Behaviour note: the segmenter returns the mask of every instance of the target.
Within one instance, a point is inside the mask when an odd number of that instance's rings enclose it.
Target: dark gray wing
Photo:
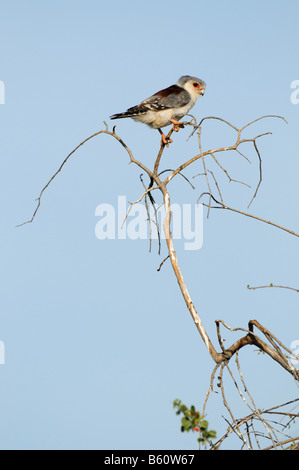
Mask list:
[[[186,90],[181,87],[177,85],[173,85],[169,87],[158,92],[152,96],[142,102],[142,103],[138,106],[157,111],[172,108],[179,108],[186,105],[190,100],[190,94]]]
[[[190,101],[191,97],[189,93],[183,88],[177,85],[173,85],[169,87],[160,91],[143,101],[138,105],[130,108],[125,112],[117,114],[109,117],[112,119],[119,119],[128,117],[132,117],[147,113],[150,110],[154,111],[158,111],[167,109],[172,108],[179,108],[186,105]]]

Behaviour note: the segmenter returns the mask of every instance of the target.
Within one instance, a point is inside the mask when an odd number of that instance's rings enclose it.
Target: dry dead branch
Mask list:
[[[117,140],[126,151],[129,156],[130,163],[136,164],[149,179],[148,187],[141,177],[143,192],[130,206],[129,211],[134,204],[144,199],[146,204],[149,223],[151,227],[147,197],[154,206],[152,191],[157,191],[161,193],[165,211],[165,217],[163,225],[167,249],[167,255],[158,268],[158,272],[168,258],[174,273],[187,308],[209,354],[215,363],[215,367],[211,374],[210,385],[204,405],[205,410],[210,394],[214,391],[213,384],[218,369],[218,384],[220,388],[223,402],[230,416],[229,429],[225,435],[215,444],[218,445],[233,432],[238,436],[242,445],[249,449],[262,448],[260,441],[262,437],[270,442],[269,448],[274,448],[298,441],[299,437],[293,438],[287,436],[282,439],[277,436],[282,432],[280,425],[269,421],[265,416],[275,413],[274,408],[262,411],[257,408],[250,394],[246,398],[234,377],[229,365],[231,358],[235,357],[240,380],[243,387],[247,391],[243,375],[240,367],[238,354],[241,349],[247,346],[255,346],[266,354],[293,377],[297,381],[299,381],[299,371],[286,356],[285,352],[292,353],[266,328],[256,320],[249,320],[247,329],[241,328],[231,328],[222,320],[215,320],[220,352],[212,343],[193,302],[180,269],[171,231],[172,225],[171,196],[168,187],[169,183],[175,179],[177,175],[183,176],[191,184],[183,172],[196,162],[201,161],[203,165],[203,171],[201,175],[205,176],[208,190],[199,197],[207,195],[209,199],[208,204],[204,204],[209,210],[213,208],[228,210],[259,221],[297,237],[299,236],[297,232],[265,219],[231,207],[225,204],[220,186],[214,173],[208,168],[207,163],[209,158],[215,162],[220,171],[224,173],[229,182],[236,182],[251,187],[246,183],[231,177],[228,171],[219,161],[216,155],[231,151],[235,151],[241,158],[249,159],[239,150],[243,144],[248,143],[252,145],[258,160],[259,179],[250,201],[249,206],[256,197],[262,181],[262,160],[256,141],[272,133],[268,132],[261,133],[250,138],[243,138],[243,131],[259,121],[268,118],[276,118],[285,121],[284,117],[270,115],[258,118],[240,128],[233,125],[224,119],[211,116],[201,119],[198,124],[193,116],[191,121],[182,123],[193,128],[189,139],[197,132],[199,153],[183,161],[177,168],[160,171],[160,167],[166,144],[161,144],[152,170],[144,165],[141,161],[135,158],[132,151],[116,133],[115,126],[111,132],[106,124],[106,128],[90,136],[69,153],[58,169],[42,189],[37,200],[37,206],[31,218],[24,224],[33,222],[40,207],[42,197],[54,178],[59,174],[70,157],[82,146],[95,137],[101,134],[106,134]],[[236,140],[229,146],[203,150],[201,141],[202,127],[209,120],[218,121],[234,130],[236,134]],[[235,418],[226,396],[223,383],[223,375],[226,370],[229,374],[246,406],[250,408],[250,414],[240,419]],[[237,332],[241,333],[240,337],[228,347],[224,347],[224,343],[220,330],[221,325],[231,332]],[[213,194],[211,188],[214,183],[221,200],[217,200]],[[254,427],[262,424],[263,431],[258,430]],[[166,137],[168,141],[172,133],[171,129]],[[254,289],[268,286],[250,287]],[[211,206],[212,200],[217,206]],[[159,238],[159,253],[160,251],[160,236]],[[156,226],[159,233],[160,227]],[[260,335],[264,336],[263,340]]]

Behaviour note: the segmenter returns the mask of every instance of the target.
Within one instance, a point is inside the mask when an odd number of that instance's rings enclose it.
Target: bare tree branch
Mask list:
[[[213,383],[218,370],[218,385],[220,389],[223,402],[230,416],[229,431],[216,443],[216,447],[233,432],[238,436],[243,446],[252,449],[256,446],[261,449],[261,439],[271,440],[271,448],[297,441],[299,437],[293,438],[286,436],[281,441],[281,435],[285,428],[278,423],[265,417],[265,414],[272,415],[279,414],[286,416],[284,412],[275,412],[273,407],[263,411],[259,410],[247,388],[239,360],[239,351],[246,346],[256,346],[289,373],[295,380],[299,382],[299,372],[286,355],[284,351],[295,357],[291,351],[266,328],[256,320],[249,320],[247,329],[241,328],[231,328],[222,320],[215,320],[218,343],[220,347],[219,353],[212,342],[194,305],[181,271],[172,236],[172,220],[171,201],[168,185],[177,175],[181,176],[194,188],[190,181],[182,172],[196,162],[202,161],[204,172],[200,174],[205,176],[208,192],[203,192],[198,200],[205,195],[209,195],[209,204],[202,204],[208,208],[225,209],[265,223],[298,237],[298,233],[265,219],[228,206],[224,202],[220,186],[214,173],[206,166],[210,157],[231,182],[237,182],[250,187],[247,183],[232,178],[226,168],[218,161],[216,154],[235,150],[243,159],[250,160],[238,149],[242,144],[251,143],[258,158],[259,180],[252,197],[249,206],[256,197],[262,182],[262,160],[260,152],[257,146],[257,140],[272,133],[266,132],[250,138],[243,138],[242,133],[252,125],[266,118],[277,118],[286,122],[282,116],[266,115],[254,120],[240,128],[221,118],[211,116],[205,117],[198,123],[193,115],[191,121],[182,123],[182,127],[186,125],[193,127],[190,138],[197,132],[198,138],[199,153],[183,162],[175,169],[159,170],[165,148],[169,145],[173,129],[168,132],[166,143],[162,141],[152,170],[148,168],[139,160],[134,157],[132,151],[116,133],[114,126],[111,132],[105,122],[106,129],[95,133],[86,139],[70,152],[57,170],[42,189],[37,200],[37,206],[30,220],[18,226],[30,223],[34,220],[41,203],[42,196],[53,180],[59,174],[70,157],[83,145],[93,138],[101,134],[105,134],[115,138],[128,153],[130,162],[138,166],[149,178],[148,188],[140,177],[143,187],[143,193],[129,206],[127,217],[133,205],[144,199],[150,228],[150,244],[152,236],[151,225],[152,221],[148,205],[147,197],[153,205],[159,241],[159,255],[160,253],[160,232],[155,203],[151,192],[155,190],[161,193],[165,210],[165,216],[163,226],[168,254],[161,263],[157,271],[161,269],[165,261],[169,259],[183,298],[190,314],[208,352],[215,364],[210,379],[210,384],[203,407],[204,413],[209,398],[213,390]],[[225,124],[237,133],[236,141],[228,146],[203,151],[201,141],[201,135],[203,123],[209,120],[215,120]],[[243,402],[252,412],[243,419],[236,419],[226,396],[224,388],[223,376],[227,371]],[[221,325],[230,332],[239,332],[243,335],[228,347],[225,347],[225,343],[220,330]],[[234,355],[241,387],[229,365]],[[299,293],[299,289],[283,286],[269,286],[247,287],[252,290],[268,287],[277,287],[290,289]],[[219,194],[221,201],[217,200],[213,195],[209,175]],[[293,420],[297,415],[288,414],[289,420]],[[257,335],[253,328],[263,335],[264,339]],[[210,206],[213,200],[216,206]],[[164,173],[170,173],[165,178]]]

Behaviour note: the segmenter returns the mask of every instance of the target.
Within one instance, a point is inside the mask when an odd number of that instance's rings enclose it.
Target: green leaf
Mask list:
[[[204,420],[200,423],[201,430],[202,429],[204,430],[208,428],[208,421]]]
[[[209,425],[208,421],[203,419],[201,415],[196,409],[194,405],[191,405],[189,409],[186,405],[182,404],[181,400],[175,399],[173,402],[173,407],[177,408],[176,413],[178,415],[182,413],[183,417],[181,419],[181,432],[186,432],[193,431],[195,427],[199,428],[201,434],[197,440],[205,445],[209,443],[212,446],[211,442],[207,442],[211,439],[216,439],[216,431],[208,429]]]

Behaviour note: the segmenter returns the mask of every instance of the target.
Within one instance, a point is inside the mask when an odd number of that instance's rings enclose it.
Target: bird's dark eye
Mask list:
[[[199,86],[199,84],[195,82],[194,81],[193,86],[196,88],[200,87]]]

